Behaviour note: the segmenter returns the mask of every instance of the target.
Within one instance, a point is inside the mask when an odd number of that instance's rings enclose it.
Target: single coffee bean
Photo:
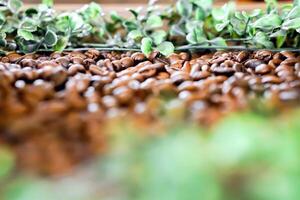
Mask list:
[[[132,67],[134,64],[134,60],[133,59],[129,57],[124,57],[126,58],[122,58],[120,61],[123,68],[125,68]]]
[[[245,64],[245,65],[247,68],[251,68],[251,69],[255,70],[256,67],[262,64],[266,64],[261,60],[255,59],[252,59],[248,60]]]
[[[277,77],[273,75],[266,75],[262,77],[262,83],[266,84],[264,83],[270,83],[277,84],[281,83],[281,82],[280,78]]]
[[[260,74],[266,74],[271,72],[272,68],[272,67],[266,64],[262,64],[258,65],[255,69],[255,73]]]
[[[195,81],[196,81],[207,78],[208,77],[212,74],[211,73],[207,71],[195,71],[194,73],[190,73],[191,78]]]
[[[247,54],[249,53],[245,51],[241,51],[237,56],[236,59],[238,62],[242,62],[246,60],[247,59],[249,54]]]
[[[146,56],[142,53],[138,52],[134,53],[131,55],[131,57],[132,59],[137,62],[141,62],[145,60],[146,60]]]

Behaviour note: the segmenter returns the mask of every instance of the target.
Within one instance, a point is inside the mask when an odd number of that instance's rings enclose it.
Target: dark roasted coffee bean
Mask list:
[[[22,66],[23,67],[30,67],[35,68],[37,66],[37,62],[33,59],[31,59],[25,58],[27,59],[22,59],[20,63]]]
[[[265,64],[262,60],[255,59],[252,59],[248,60],[245,64],[245,65],[247,68],[251,68],[251,69],[255,70],[255,69],[258,65]]]
[[[214,67],[216,68],[212,69],[212,72],[217,75],[223,75],[230,76],[234,74],[235,70],[233,68],[225,67]]]
[[[244,51],[241,51],[237,56],[236,60],[239,62],[241,62],[245,61],[248,57],[249,53],[248,55],[248,52]]]
[[[210,76],[210,72],[206,71],[197,71],[195,72],[190,74],[191,78],[195,81],[197,81],[203,79],[204,79]]]
[[[283,51],[281,52],[280,53],[280,54],[287,58],[295,58],[295,53],[288,51]]]
[[[182,71],[177,71],[179,72],[173,72],[175,73],[171,74],[171,78],[170,76],[172,82],[175,84],[179,84],[183,82],[184,81],[186,81],[190,79],[190,78],[189,74]]]
[[[75,64],[71,65],[68,69],[68,74],[72,76],[79,72],[85,72],[85,69],[83,65],[79,64]]]
[[[237,72],[243,72],[243,65],[239,63],[235,63],[232,68]]]
[[[270,51],[265,50],[261,50],[256,52],[254,57],[257,59],[262,60],[266,62],[270,62],[268,61],[271,60],[272,56],[272,52]]]
[[[146,57],[143,53],[137,52],[133,54],[132,53],[131,57],[134,61],[141,62],[147,59],[146,58]]]
[[[129,57],[124,57],[126,58],[122,58],[120,61],[123,68],[125,68],[132,67],[134,64],[134,60],[133,59]]]
[[[266,75],[262,77],[262,83],[270,83],[277,84],[281,83],[281,82],[280,78],[277,77],[273,75]]]
[[[271,72],[272,68],[272,67],[266,64],[260,64],[262,65],[258,65],[255,69],[255,73],[260,74],[266,74]]]

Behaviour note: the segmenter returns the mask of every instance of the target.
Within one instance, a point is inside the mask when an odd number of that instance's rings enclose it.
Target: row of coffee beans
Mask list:
[[[185,109],[185,118],[206,124],[211,123],[226,113],[249,107],[249,102],[256,98],[261,98],[273,105],[281,105],[300,102],[300,54],[289,52],[274,53],[269,51],[245,52],[247,51],[233,52],[198,53],[190,54],[185,52],[173,54],[166,58],[154,51],[148,58],[143,54],[138,52],[119,53],[115,52],[102,52],[92,49],[85,52],[75,52],[54,53],[50,55],[34,54],[20,55],[16,53],[12,53],[0,58],[0,142],[13,147],[19,157],[20,166],[46,173],[59,173],[69,169],[76,164],[92,155],[105,150],[106,140],[103,125],[105,121],[113,116],[123,116],[128,113],[149,119],[155,119],[159,114],[157,101],[163,99],[167,102],[172,102],[167,109]]]

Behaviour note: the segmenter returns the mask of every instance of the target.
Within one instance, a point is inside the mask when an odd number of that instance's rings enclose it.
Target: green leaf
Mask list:
[[[0,47],[5,47],[7,43],[6,40],[6,33],[2,32],[0,32]]]
[[[220,37],[216,37],[218,38],[215,38],[209,41],[210,44],[215,46],[226,47],[227,45],[226,41],[222,38]]]
[[[20,0],[8,0],[8,7],[12,13],[18,13],[18,12],[23,5],[22,1]]]
[[[282,35],[284,36],[277,36],[276,39],[276,46],[277,48],[281,48],[284,43],[286,40],[287,35]]]
[[[15,165],[15,158],[13,153],[9,150],[5,148],[1,147],[0,150],[0,178],[2,178],[6,176],[11,172]]]
[[[259,45],[257,46],[262,46],[268,48],[274,48],[274,44],[270,41],[270,38],[266,33],[262,32],[258,32],[253,39],[255,44]]]
[[[202,7],[198,7],[197,9],[196,7],[195,14],[195,20],[199,21],[199,20],[203,21],[205,18],[206,14]]]
[[[28,41],[29,40],[34,40],[34,38],[33,34],[29,31],[21,29],[19,29],[18,32],[18,36],[23,38]]]
[[[123,26],[129,31],[130,31],[138,29],[138,27],[136,23],[132,21],[127,21],[129,20],[123,22]]]
[[[123,21],[123,19],[117,12],[113,11],[110,13],[110,15],[111,19],[115,22],[119,22]]]
[[[253,25],[256,29],[257,28],[264,30],[271,30],[280,27],[280,26],[282,22],[281,17],[277,14],[268,14],[263,17],[259,18]]]
[[[66,47],[68,44],[68,38],[66,37],[62,37],[60,38],[59,38],[57,42],[54,47],[53,46],[54,51],[62,52]]]
[[[25,30],[29,32],[35,32],[37,29],[36,21],[32,20],[34,19],[27,18],[29,19],[26,19],[21,23],[19,28]]]
[[[285,21],[282,25],[282,29],[287,30],[292,29],[296,29],[300,28],[300,17],[298,18],[297,18]]]
[[[190,0],[190,2],[191,2],[198,6],[202,8],[203,10],[208,11],[212,9],[213,1],[214,0]]]
[[[42,0],[42,4],[46,5],[48,7],[53,7],[53,0]]]
[[[142,32],[138,30],[133,30],[128,33],[128,37],[134,40],[139,39],[141,39],[143,36]]]
[[[292,19],[299,18],[300,16],[300,5],[298,6],[296,6],[292,8],[286,17],[286,19]]]
[[[165,56],[167,56],[174,52],[175,47],[174,46],[171,42],[166,41],[164,42],[163,42],[159,45],[158,45],[156,49],[162,54]]]
[[[227,20],[225,20],[221,23],[216,24],[216,26],[215,27],[218,32],[220,32],[224,30],[225,28],[229,23],[229,21]]]
[[[162,30],[157,30],[159,31],[156,31],[151,34],[151,38],[153,39],[154,44],[158,45],[163,42],[166,38],[167,34],[166,32]]]
[[[176,3],[176,8],[179,14],[183,17],[188,17],[192,15],[192,12],[193,8],[192,4],[187,2],[187,1],[182,0],[178,0]]]
[[[152,15],[147,19],[146,24],[146,28],[149,29],[159,28],[159,27],[163,26],[163,22],[161,18],[162,17],[160,17],[156,15]]]
[[[44,40],[45,44],[49,46],[54,46],[57,42],[58,41],[56,33],[50,30],[48,30],[45,35]]]
[[[87,5],[82,9],[83,11],[81,12],[85,19],[88,20],[95,20],[95,18],[99,17],[102,11],[102,10],[99,4],[93,2]]]
[[[141,49],[143,53],[147,56],[150,55],[150,54],[152,51],[153,50],[152,45],[152,40],[148,37],[144,38],[143,38],[141,42]]]
[[[277,8],[278,5],[277,0],[265,0],[265,2],[267,5],[267,12],[269,13]]]

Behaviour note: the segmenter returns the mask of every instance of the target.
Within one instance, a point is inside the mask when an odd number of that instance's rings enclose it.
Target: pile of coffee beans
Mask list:
[[[226,113],[247,108],[251,99],[261,98],[274,105],[296,103],[300,101],[300,55],[292,52],[281,52],[275,53],[265,50],[254,52],[241,51],[233,52],[220,51],[212,53],[191,53],[184,52],[173,54],[165,58],[155,51],[148,58],[140,52],[101,52],[93,48],[85,52],[80,51],[46,54],[33,54],[21,55],[14,52],[0,58],[0,142],[14,148],[18,156],[19,165],[25,168],[36,170],[42,173],[61,173],[91,156],[104,151],[108,143],[103,125],[112,116],[128,113],[153,119],[159,115],[156,108],[155,99],[169,98],[181,103],[172,106],[181,105],[186,111],[186,118],[202,123],[208,124]]]

